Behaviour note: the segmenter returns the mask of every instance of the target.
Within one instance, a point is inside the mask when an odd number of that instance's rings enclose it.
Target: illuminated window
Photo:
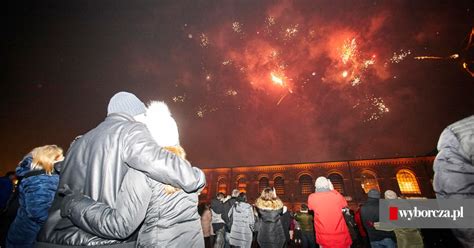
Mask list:
[[[267,187],[269,187],[269,181],[267,177],[262,177],[259,182],[259,192],[261,192]]]
[[[333,173],[329,175],[328,178],[331,182],[333,185],[335,190],[336,190],[343,195],[345,194],[344,185],[343,179],[342,176],[336,173]]]
[[[368,171],[364,171],[361,176],[361,185],[365,193],[368,193],[369,190],[374,189],[381,191],[380,190],[378,183],[378,182],[374,173]]]
[[[220,178],[222,179],[219,179],[218,183],[218,187],[217,191],[220,192],[225,193],[223,194],[227,194],[227,185],[224,178]]]
[[[418,183],[415,176],[411,171],[407,170],[400,170],[397,174],[396,176],[400,190],[402,194],[421,194]]]
[[[242,177],[238,179],[237,183],[237,187],[240,192],[242,192],[246,193],[246,189],[247,185],[246,180],[244,177]]]
[[[284,184],[284,180],[283,178],[279,176],[274,179],[274,186],[277,195],[281,196],[285,194]]]
[[[304,175],[303,175],[299,178],[300,192],[302,195],[306,195],[310,194],[314,192],[314,187],[312,179],[312,177],[306,174]]]

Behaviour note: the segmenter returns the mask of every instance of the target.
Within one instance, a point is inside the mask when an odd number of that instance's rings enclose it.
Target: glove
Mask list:
[[[85,196],[78,190],[74,190],[69,187],[68,184],[64,184],[63,187],[59,188],[58,191],[58,195],[63,197],[64,198],[61,204],[60,211],[60,213],[61,217],[65,218],[71,215],[72,209],[71,211],[71,206],[83,198]]]

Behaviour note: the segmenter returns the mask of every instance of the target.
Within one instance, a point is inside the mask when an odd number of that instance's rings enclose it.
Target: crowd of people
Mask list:
[[[213,247],[217,248],[244,247],[280,248],[285,247],[331,247],[335,248],[360,247],[424,247],[426,242],[421,230],[414,228],[382,228],[379,224],[379,200],[382,194],[377,188],[367,192],[367,201],[356,209],[349,209],[347,201],[333,186],[329,179],[320,176],[315,182],[314,192],[308,196],[307,203],[301,204],[299,212],[291,212],[277,194],[274,188],[265,188],[254,202],[249,202],[245,193],[234,189],[229,196],[219,192],[209,204],[199,204],[198,196],[206,184],[206,179],[202,170],[191,166],[181,145],[177,125],[165,103],[154,101],[146,105],[130,92],[119,92],[110,99],[105,120],[96,127],[73,141],[65,155],[62,148],[55,145],[48,145],[35,148],[22,159],[15,171],[0,179],[1,190],[0,203],[2,221],[0,232],[1,241],[0,247],[46,247],[50,248],[90,246],[107,247]],[[470,199],[474,193],[474,144],[474,115],[449,126],[442,134],[438,146],[439,153],[434,164],[434,189],[439,199]],[[474,229],[456,229],[453,233],[464,247],[474,247]],[[395,199],[399,197],[393,190],[386,190],[383,195],[385,199]]]

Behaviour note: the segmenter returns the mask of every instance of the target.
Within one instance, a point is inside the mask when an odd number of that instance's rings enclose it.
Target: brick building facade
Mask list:
[[[397,158],[309,163],[248,166],[221,168],[203,169],[207,179],[207,185],[200,196],[201,202],[209,202],[219,191],[229,195],[234,188],[247,193],[248,201],[253,203],[263,188],[269,186],[275,188],[279,196],[289,208],[295,210],[299,209],[300,204],[306,202],[308,195],[314,191],[314,183],[317,177],[325,176],[331,179],[335,188],[345,196],[350,206],[355,207],[366,200],[366,192],[372,188],[377,188],[382,192],[389,189],[407,197],[420,197],[435,198],[432,186],[434,155],[424,157]]]

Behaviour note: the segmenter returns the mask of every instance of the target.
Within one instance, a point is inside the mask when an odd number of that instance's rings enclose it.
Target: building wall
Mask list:
[[[407,170],[415,175],[420,191],[420,194],[404,194],[408,197],[421,197],[434,198],[434,194],[432,186],[433,171],[432,167],[435,156],[427,157],[401,158],[328,162],[293,164],[247,166],[227,168],[202,169],[206,173],[207,185],[200,196],[201,202],[209,202],[220,191],[226,194],[230,194],[232,189],[241,187],[241,191],[246,191],[249,202],[253,203],[258,197],[260,193],[259,183],[262,178],[268,178],[270,188],[275,185],[275,179],[280,176],[284,181],[284,193],[278,195],[290,209],[297,210],[301,204],[306,202],[308,194],[301,194],[300,178],[304,175],[309,175],[312,179],[311,192],[314,192],[314,182],[318,176],[328,176],[334,173],[340,175],[343,180],[344,190],[343,194],[351,207],[355,207],[360,203],[364,202],[368,198],[361,185],[364,180],[361,174],[366,173],[374,175],[382,193],[386,190],[390,189],[402,196],[397,177],[397,173],[401,170]],[[227,187],[219,187],[218,182]]]

